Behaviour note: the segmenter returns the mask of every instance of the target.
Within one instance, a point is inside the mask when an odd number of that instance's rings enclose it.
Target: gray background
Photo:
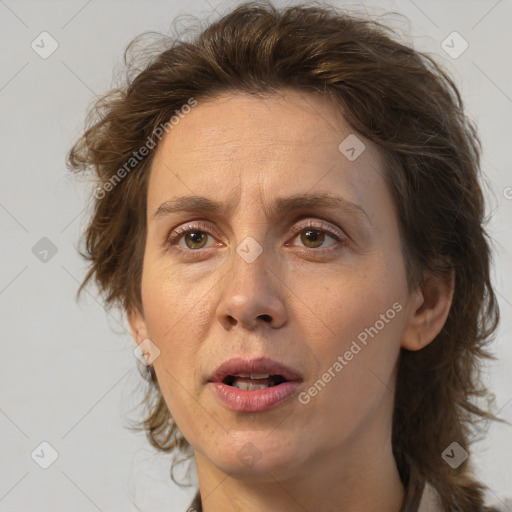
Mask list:
[[[1,443],[0,486],[0,511],[185,511],[194,493],[194,487],[180,489],[168,480],[169,457],[155,453],[143,436],[126,430],[127,418],[136,418],[142,382],[124,318],[104,312],[93,287],[78,304],[74,295],[86,267],[75,249],[87,218],[87,197],[92,185],[71,175],[64,166],[65,153],[82,129],[86,107],[113,84],[113,71],[121,69],[122,53],[130,39],[147,29],[167,32],[176,14],[190,14],[211,20],[237,3],[196,0],[185,3],[169,1],[28,1],[0,0],[1,72],[0,76],[1,154],[0,222],[2,237],[0,292],[2,339],[0,414]],[[496,241],[495,278],[503,318],[493,350],[498,360],[485,365],[486,382],[496,395],[496,411],[512,422],[511,330],[512,282],[510,267],[512,249],[510,221],[512,214],[511,129],[512,116],[511,55],[512,0],[434,2],[405,0],[396,2],[379,0],[365,3],[364,9],[376,15],[392,9],[406,15],[410,22],[396,18],[395,24],[414,47],[436,54],[453,75],[465,101],[469,115],[478,123],[484,146],[483,167],[487,177],[489,207],[495,214],[488,228]],[[486,439],[474,446],[477,476],[491,487],[489,502],[512,495],[512,427],[495,424]],[[49,442],[60,455],[48,469],[42,469],[30,456],[43,440]],[[49,32],[60,46],[51,56],[44,60],[30,46],[43,30]],[[460,33],[470,46],[459,58],[451,58],[440,45],[454,30]],[[58,251],[42,262],[31,250],[44,236],[50,239]],[[362,9],[359,3],[344,3],[350,8]],[[39,448],[40,461],[50,454]]]

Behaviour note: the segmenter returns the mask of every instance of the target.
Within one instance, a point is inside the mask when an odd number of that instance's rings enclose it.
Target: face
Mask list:
[[[129,320],[138,342],[148,337],[161,352],[153,363],[160,386],[172,416],[203,466],[210,464],[223,472],[263,479],[309,470],[321,461],[340,460],[340,454],[355,461],[362,450],[370,453],[373,445],[389,440],[397,359],[413,306],[408,290],[395,207],[383,176],[383,163],[373,143],[352,131],[328,99],[291,91],[284,91],[263,99],[244,94],[225,94],[214,100],[200,102],[161,141],[152,165],[147,198],[147,234],[142,277],[143,314],[134,313]],[[236,357],[248,360],[266,357],[292,368],[299,377],[290,389],[292,394],[262,410],[235,410],[222,401],[209,378],[223,362]],[[187,196],[201,196],[206,199],[182,204]],[[220,203],[217,208],[207,208],[210,202]]]

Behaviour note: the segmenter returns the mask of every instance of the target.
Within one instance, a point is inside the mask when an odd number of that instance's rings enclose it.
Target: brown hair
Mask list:
[[[103,97],[90,112],[89,127],[68,154],[68,167],[77,170],[93,168],[103,189],[147,140],[157,145],[156,130],[193,97],[199,101],[227,91],[270,94],[286,87],[330,96],[352,128],[378,145],[386,163],[386,176],[398,210],[404,254],[411,288],[422,285],[424,271],[435,277],[453,269],[456,277],[452,307],[443,329],[433,342],[420,351],[402,350],[399,361],[392,435],[393,452],[403,482],[428,481],[437,489],[447,510],[465,511],[482,509],[485,486],[473,478],[469,461],[453,470],[440,455],[454,440],[467,450],[478,430],[476,421],[501,420],[475,403],[475,399],[494,397],[481,382],[480,368],[483,358],[495,358],[485,350],[496,328],[500,315],[490,279],[490,245],[484,226],[484,199],[480,184],[480,143],[475,127],[465,114],[462,101],[454,81],[433,58],[401,43],[391,29],[375,21],[328,6],[295,6],[279,10],[268,3],[251,2],[241,5],[190,39],[159,38],[139,68],[133,58],[139,39],[132,42],[124,56],[128,67],[127,84]],[[85,234],[85,256],[92,263],[80,289],[94,276],[107,305],[117,305],[128,311],[137,308],[143,313],[140,284],[145,238],[147,185],[153,153],[152,151],[104,193],[96,195],[93,215]],[[146,400],[149,415],[140,423],[150,442],[159,450],[190,455],[191,450],[170,415],[152,370]]]

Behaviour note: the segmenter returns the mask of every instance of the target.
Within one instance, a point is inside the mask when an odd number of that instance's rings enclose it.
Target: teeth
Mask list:
[[[241,373],[233,376],[236,377],[243,378],[260,379],[264,379],[269,378],[270,374],[245,373]]]
[[[254,378],[255,374],[251,374],[251,378],[237,377],[239,376],[234,377],[230,384],[233,387],[243,390],[252,390],[265,389],[272,386],[276,384],[275,380],[272,378]]]
[[[235,388],[242,390],[259,390],[274,386],[284,381],[285,380],[277,376],[272,376],[267,373],[240,373],[242,374],[232,375],[225,382]]]
[[[265,389],[272,386],[268,384],[266,384],[250,383],[246,381],[241,381],[237,379],[235,379],[235,380],[231,385],[231,386],[241,390],[254,390]]]

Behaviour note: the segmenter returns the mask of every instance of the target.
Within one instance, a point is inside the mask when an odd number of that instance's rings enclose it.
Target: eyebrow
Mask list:
[[[326,208],[337,209],[353,215],[368,223],[372,224],[370,219],[362,207],[344,198],[330,195],[325,193],[316,194],[308,193],[285,197],[281,197],[276,199],[269,209],[264,206],[263,210],[267,217],[272,215],[289,213],[297,210]],[[224,214],[228,213],[232,209],[220,202],[203,196],[194,195],[192,196],[186,196],[170,199],[161,204],[154,212],[153,218],[156,219],[180,212],[201,213]]]

